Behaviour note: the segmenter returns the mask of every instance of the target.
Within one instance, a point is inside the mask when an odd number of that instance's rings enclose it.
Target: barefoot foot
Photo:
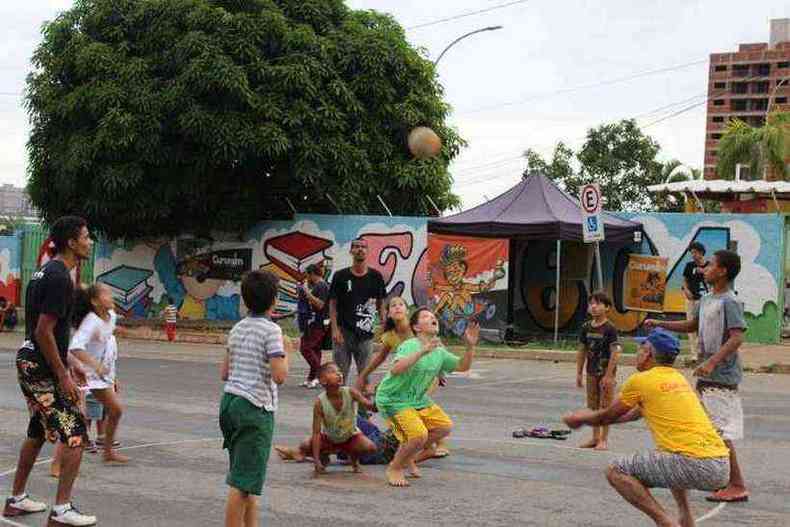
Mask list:
[[[594,450],[599,451],[607,451],[608,449],[608,443],[605,441],[600,441],[595,445]]]
[[[415,461],[411,461],[408,466],[408,472],[407,477],[415,478],[417,479],[422,477],[422,474]]]
[[[286,461],[291,461],[302,462],[305,460],[305,456],[297,449],[281,446],[274,446],[275,450],[279,456],[281,460]]]
[[[125,456],[114,451],[106,451],[103,457],[103,461],[105,464],[116,465],[123,465],[129,463],[129,457]]]
[[[393,467],[389,465],[386,470],[386,475],[389,486],[400,487],[405,487],[409,486],[409,482],[405,478],[403,470]]]
[[[594,448],[598,445],[598,441],[596,439],[592,439],[588,441],[579,445],[579,448],[586,448],[584,449],[590,448]]]

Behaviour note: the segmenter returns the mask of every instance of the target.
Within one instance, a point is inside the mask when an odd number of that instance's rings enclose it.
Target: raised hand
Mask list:
[[[478,344],[479,340],[480,330],[480,326],[478,322],[471,322],[467,327],[464,333],[464,339],[466,343],[470,347],[474,347]]]

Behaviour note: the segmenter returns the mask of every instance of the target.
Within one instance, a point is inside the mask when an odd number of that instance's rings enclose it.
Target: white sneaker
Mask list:
[[[92,526],[96,524],[97,520],[95,516],[85,515],[81,513],[71,504],[69,504],[69,508],[61,514],[56,514],[53,508],[49,518],[48,527]]]
[[[310,381],[304,380],[300,385],[300,387],[309,388],[310,386]]]
[[[316,389],[320,388],[320,383],[318,379],[314,379],[314,380],[309,382],[307,386],[310,389]]]
[[[44,512],[47,507],[45,503],[35,501],[30,499],[26,493],[22,498],[23,499],[16,500],[12,497],[10,497],[6,500],[3,512],[3,516],[8,517],[13,517],[36,513]]]

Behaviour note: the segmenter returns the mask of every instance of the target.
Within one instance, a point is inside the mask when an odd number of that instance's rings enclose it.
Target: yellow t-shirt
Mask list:
[[[729,451],[715,430],[696,394],[683,375],[673,368],[657,366],[647,371],[635,373],[624,384],[619,397],[624,404],[630,407],[639,406],[659,450],[680,454],[695,458],[704,458],[725,457],[729,455]]]
[[[402,338],[399,336],[396,330],[390,330],[382,333],[379,340],[392,354],[402,342],[411,337]]]

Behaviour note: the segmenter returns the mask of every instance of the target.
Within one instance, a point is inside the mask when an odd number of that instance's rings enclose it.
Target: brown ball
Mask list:
[[[442,141],[437,134],[430,128],[421,126],[414,129],[409,133],[408,140],[408,147],[413,156],[418,159],[428,159],[437,156],[441,151]]]

